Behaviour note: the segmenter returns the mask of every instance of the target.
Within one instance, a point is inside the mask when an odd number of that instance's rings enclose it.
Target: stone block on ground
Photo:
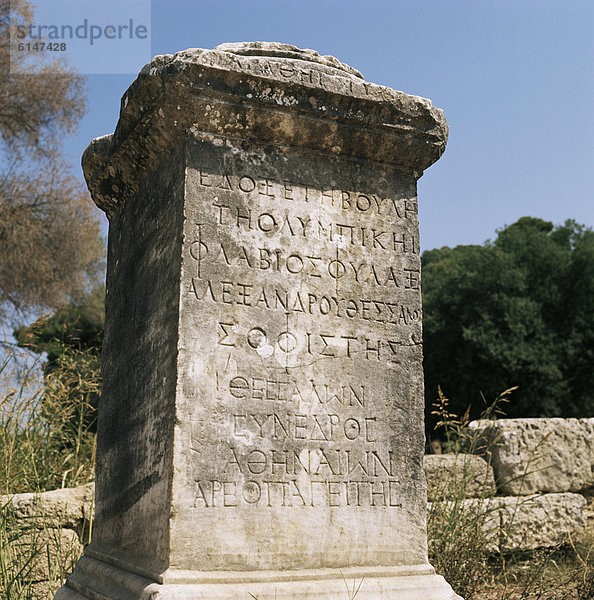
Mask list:
[[[577,492],[591,488],[594,484],[594,419],[532,418],[530,419],[504,419],[496,421],[479,420],[471,423],[470,427],[492,445],[492,463],[498,488],[503,495],[528,495],[538,492]]]
[[[538,496],[522,497],[504,497],[493,499],[498,505],[501,518],[501,529],[500,550],[504,552],[552,547],[574,540],[586,526],[585,500],[582,495],[571,493],[552,493]]]
[[[25,493],[8,496],[0,496],[0,506],[11,506],[14,517],[19,520],[26,520],[28,524],[32,524],[33,519],[39,519],[39,527],[50,527],[67,528],[79,531],[85,519],[89,519],[92,513],[93,483],[74,488],[60,489],[39,493]]]
[[[461,493],[465,498],[486,497],[496,494],[495,480],[492,469],[482,457],[466,454],[443,454],[439,455],[424,455],[424,469],[427,482],[428,501],[445,500],[453,496],[458,497]]]
[[[499,497],[484,499],[467,499],[460,502],[446,501],[428,503],[429,523],[433,522],[434,532],[453,527],[451,522],[457,522],[457,534],[472,539],[479,531],[482,538],[477,542],[491,552],[507,552],[533,550],[553,547],[576,539],[586,526],[586,499],[579,494],[571,493],[552,493],[543,495]]]
[[[60,576],[69,574],[82,553],[83,547],[76,532],[71,529],[60,529],[48,528],[46,529],[33,529],[14,534],[17,538],[12,542],[9,552],[9,561],[22,567],[22,580],[41,583],[50,581]]]

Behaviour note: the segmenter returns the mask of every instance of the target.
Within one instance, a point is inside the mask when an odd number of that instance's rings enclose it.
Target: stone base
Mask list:
[[[430,565],[421,565],[409,567],[373,567],[291,572],[282,571],[253,573],[225,572],[193,574],[182,573],[177,577],[171,572],[172,580],[188,580],[201,578],[201,582],[175,583],[158,583],[115,566],[88,556],[83,556],[68,581],[56,594],[55,600],[259,600],[300,600],[311,598],[322,600],[433,600],[462,600],[447,583],[444,578],[436,574]]]

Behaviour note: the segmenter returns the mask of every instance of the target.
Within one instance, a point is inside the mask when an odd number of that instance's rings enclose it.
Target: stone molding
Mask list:
[[[240,600],[251,597],[260,599],[299,600],[305,598],[322,598],[330,600],[343,600],[352,586],[355,590],[361,584],[356,599],[369,600],[391,599],[406,600],[418,600],[425,597],[434,600],[461,600],[441,576],[435,574],[433,568],[428,565],[400,568],[376,568],[294,572],[242,573],[224,572],[213,574],[211,578],[200,583],[179,583],[160,584],[109,563],[85,555],[78,564],[75,572],[56,596],[56,600],[77,600],[101,598],[134,598],[140,600]]]
[[[119,204],[136,191],[140,180],[159,163],[165,153],[193,131],[213,136],[238,137],[324,154],[385,163],[414,171],[417,178],[440,157],[445,149],[449,129],[442,111],[434,107],[429,100],[364,81],[357,71],[331,57],[321,57],[312,50],[302,51],[289,44],[258,43],[224,44],[212,50],[190,49],[171,55],[157,56],[145,66],[122,98],[119,123],[114,134],[95,139],[85,151],[82,161],[85,177],[95,203],[111,217]]]

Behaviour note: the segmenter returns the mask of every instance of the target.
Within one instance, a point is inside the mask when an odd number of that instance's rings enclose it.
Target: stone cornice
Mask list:
[[[433,106],[429,100],[364,81],[359,72],[335,59],[285,44],[255,42],[221,45],[213,50],[191,49],[171,55],[156,56],[141,72],[122,98],[120,118],[114,134],[93,140],[83,155],[83,170],[94,201],[110,216],[137,189],[137,181],[158,165],[165,152],[197,131],[220,136],[234,136],[342,157],[383,162],[415,171],[417,176],[440,157],[446,146],[448,128],[443,112]]]

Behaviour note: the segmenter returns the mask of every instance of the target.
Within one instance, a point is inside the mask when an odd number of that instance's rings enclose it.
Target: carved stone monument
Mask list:
[[[358,71],[328,56],[277,43],[237,43],[155,57],[123,96],[116,133],[92,141],[83,158],[84,172],[94,200],[110,219],[103,391],[98,428],[96,514],[92,543],[56,599],[342,599],[359,587],[357,599],[456,599],[449,585],[428,565],[426,548],[420,271],[416,181],[444,151],[448,130],[444,115],[427,100],[364,81]]]

